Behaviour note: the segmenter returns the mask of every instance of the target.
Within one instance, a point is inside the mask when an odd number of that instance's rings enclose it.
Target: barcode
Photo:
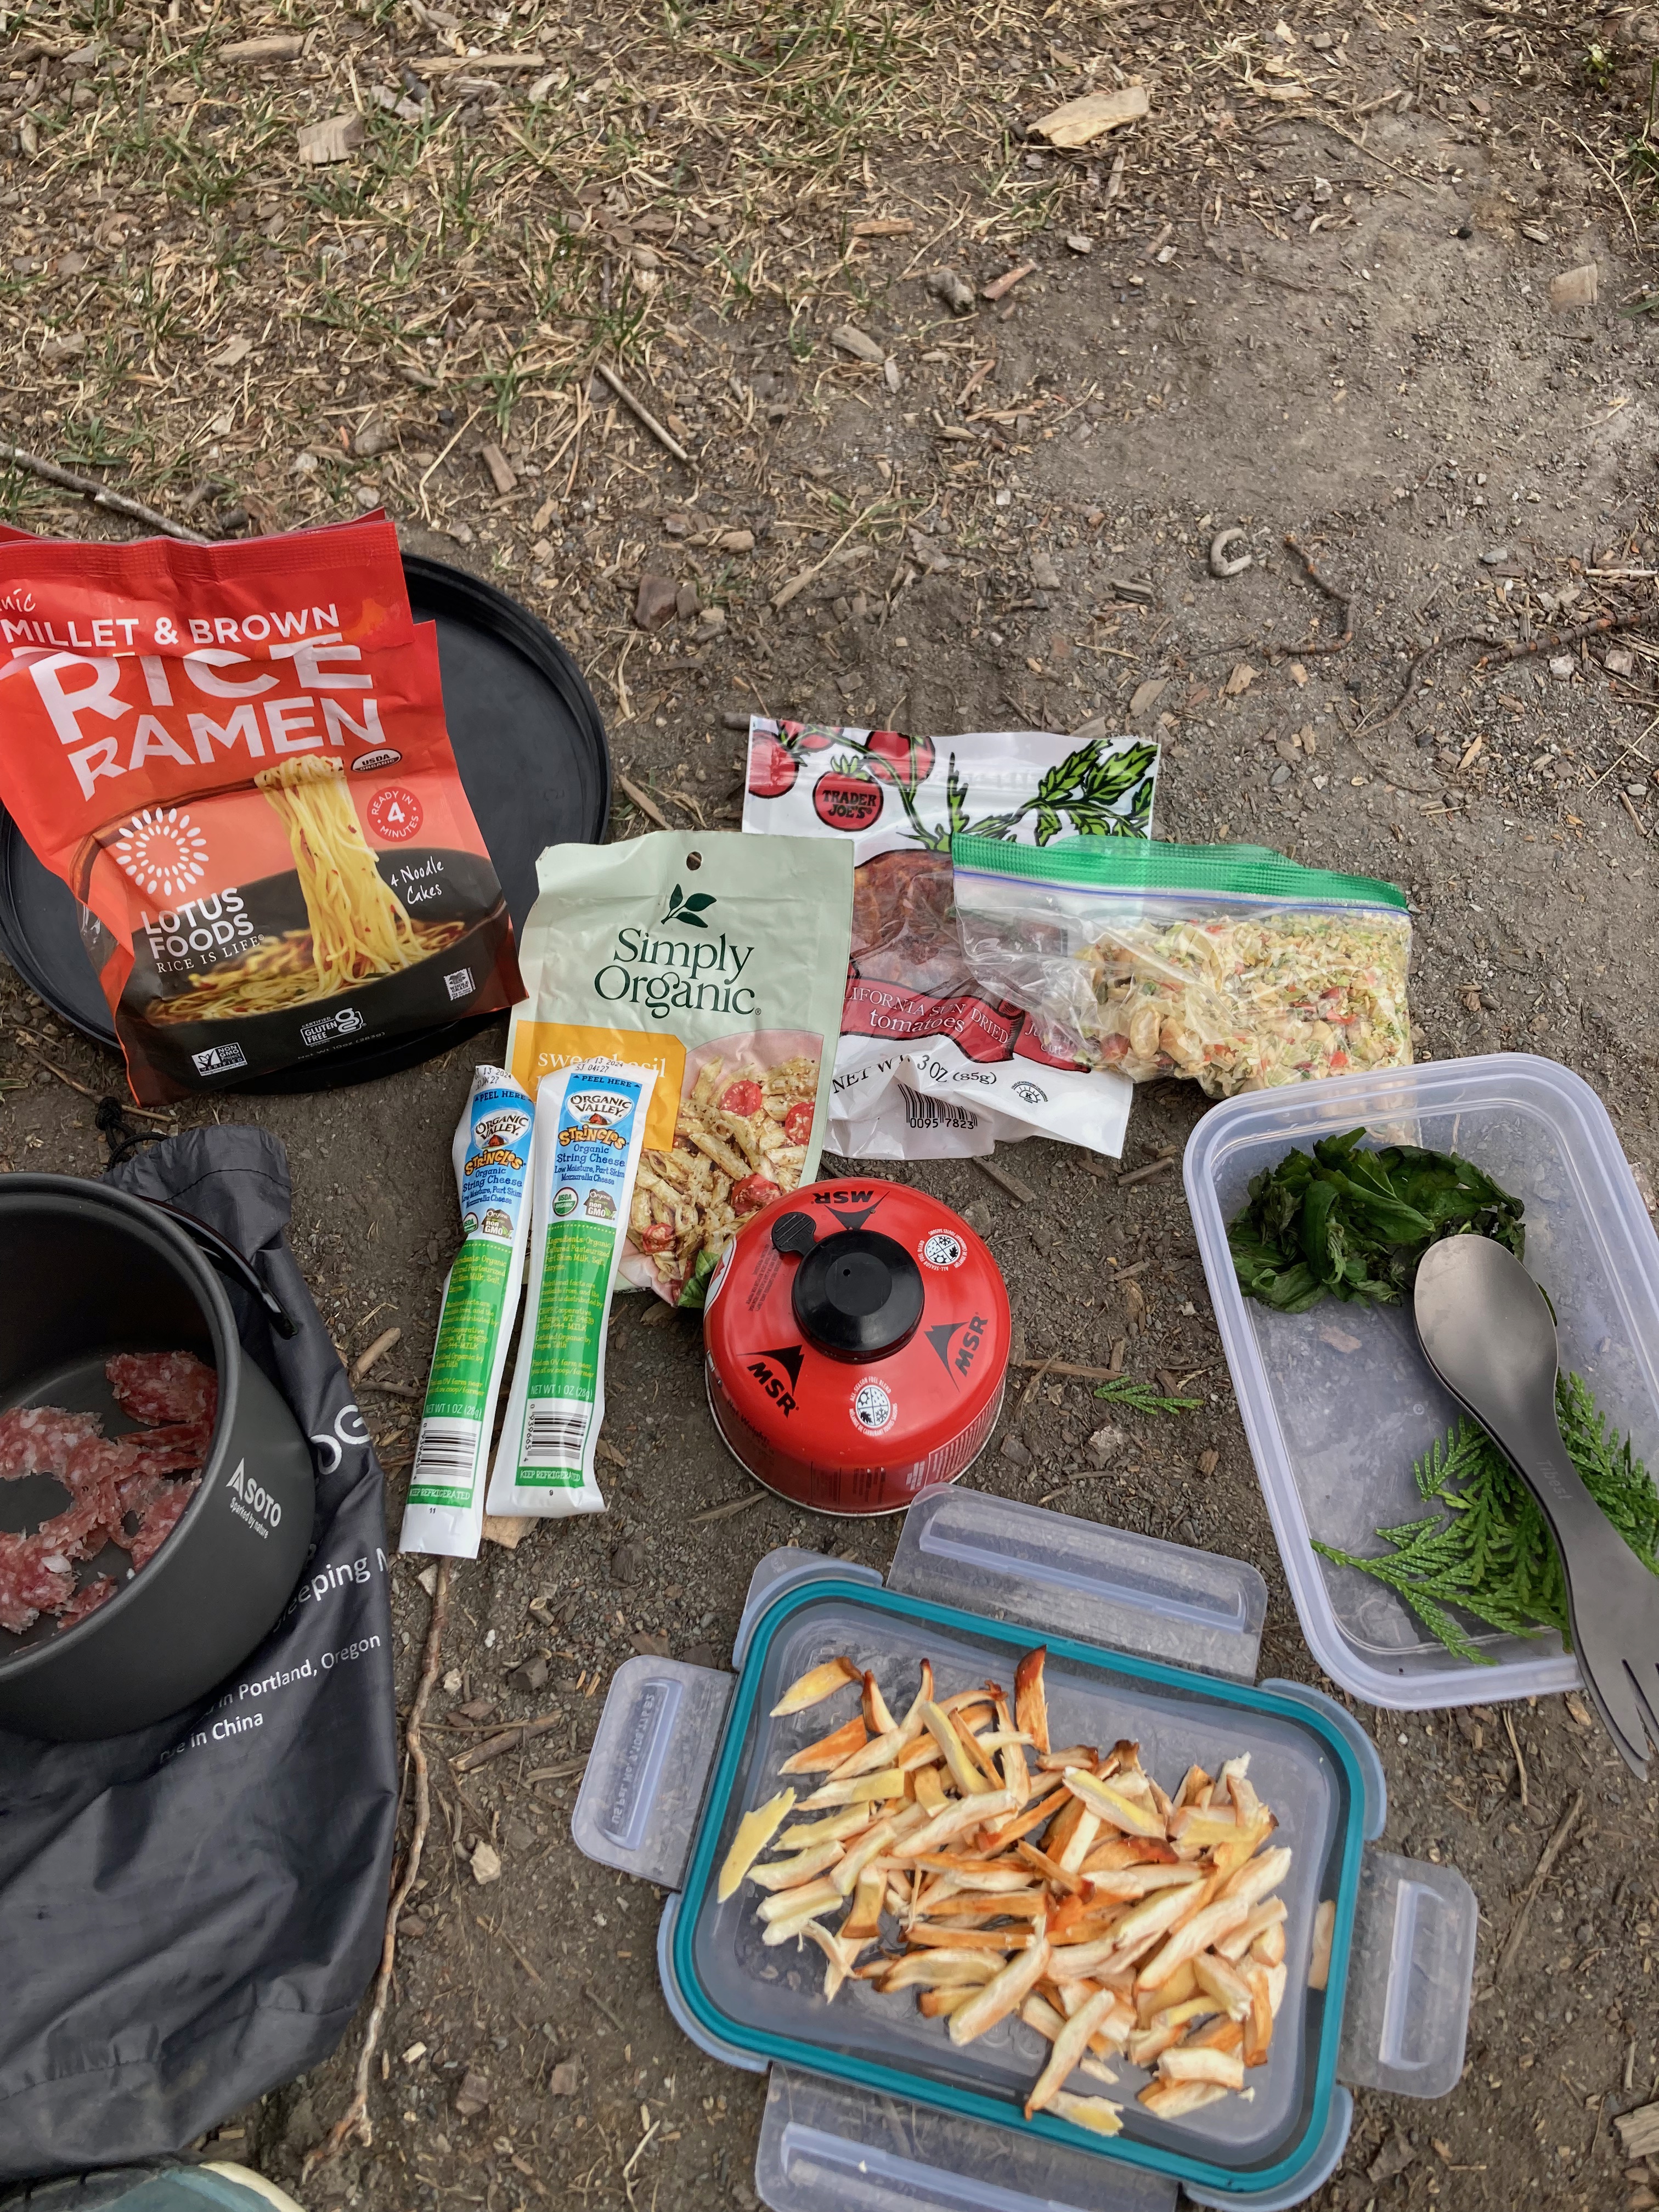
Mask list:
[[[969,1109],[924,1094],[920,1094],[902,1085],[898,1087],[902,1096],[908,1127],[915,1130],[942,1128],[971,1130],[977,1127],[979,1117]]]
[[[428,1419],[422,1422],[411,1474],[411,1484],[460,1478],[470,1482],[473,1474],[481,1426],[477,1421]]]
[[[527,1413],[520,1455],[521,1464],[533,1467],[549,1467],[579,1470],[588,1425],[587,1411],[532,1407]]]

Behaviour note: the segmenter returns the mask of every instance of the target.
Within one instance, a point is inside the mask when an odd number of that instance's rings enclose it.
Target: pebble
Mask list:
[[[972,312],[975,305],[975,297],[973,289],[953,269],[945,268],[932,272],[927,281],[928,289],[955,313],[963,314]]]
[[[1282,790],[1291,782],[1292,771],[1287,764],[1281,764],[1273,773],[1270,779],[1270,787],[1275,790]]]
[[[1039,548],[1033,550],[1030,558],[1030,574],[1034,588],[1040,592],[1052,592],[1060,589],[1061,580],[1051,556],[1046,550]]]
[[[1506,546],[1498,546],[1483,552],[1480,556],[1481,563],[1489,567],[1496,567],[1510,559],[1510,549]]]
[[[1119,1427],[1109,1425],[1091,1433],[1085,1447],[1085,1455],[1090,1465],[1097,1470],[1104,1468],[1122,1449],[1128,1440],[1126,1432]]]
[[[1570,681],[1576,672],[1577,663],[1572,655],[1562,654],[1552,658],[1548,663],[1549,675],[1559,681]]]
[[[1628,678],[1634,672],[1634,655],[1627,649],[1615,647],[1607,651],[1603,665],[1610,674]]]
[[[1018,1435],[1011,1434],[1004,1438],[1000,1449],[1000,1455],[1019,1468],[1028,1468],[1033,1464],[1033,1455]]]
[[[674,580],[647,574],[641,575],[637,592],[634,618],[638,627],[648,632],[661,630],[676,616],[678,588]]]
[[[886,350],[876,341],[851,324],[843,324],[830,333],[830,342],[836,349],[863,362],[883,367],[887,358]]]

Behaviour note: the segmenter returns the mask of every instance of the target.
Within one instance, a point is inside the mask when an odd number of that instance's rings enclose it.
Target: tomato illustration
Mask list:
[[[841,732],[836,728],[822,726],[801,725],[793,726],[794,741],[799,750],[805,751],[819,751],[827,750],[841,741]]]
[[[880,815],[884,795],[872,776],[831,770],[819,777],[813,790],[813,806],[818,817],[827,827],[854,833],[869,828]]]
[[[934,747],[931,739],[913,738],[897,731],[872,731],[866,741],[867,750],[879,760],[890,764],[900,780],[913,789],[931,772],[935,759]]]
[[[757,1173],[734,1182],[730,1188],[730,1203],[735,1214],[742,1216],[759,1212],[781,1194],[780,1186],[768,1176]]]
[[[735,1116],[748,1117],[758,1111],[763,1103],[763,1095],[760,1085],[751,1079],[738,1079],[727,1085],[719,1100],[722,1110]]]
[[[791,1145],[805,1146],[809,1139],[814,1120],[814,1104],[809,1101],[800,1101],[792,1105],[784,1116],[783,1129],[787,1139]]]
[[[781,798],[793,787],[799,772],[799,763],[794,755],[774,738],[757,738],[750,747],[747,787],[750,795],[768,799]]]

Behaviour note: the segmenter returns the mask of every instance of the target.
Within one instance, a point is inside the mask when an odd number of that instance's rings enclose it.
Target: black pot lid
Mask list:
[[[497,588],[446,564],[405,553],[404,565],[414,619],[435,622],[447,721],[463,785],[495,866],[519,941],[536,894],[536,858],[550,843],[601,842],[610,817],[611,769],[604,728],[595,703],[573,659],[544,624]],[[36,858],[10,817],[0,809],[0,949],[32,990],[82,1034],[118,1052],[112,1014],[81,941],[76,902],[66,884]],[[384,1077],[441,1054],[501,1017],[491,1014],[367,1046],[234,1088],[270,1093],[330,1089]]]

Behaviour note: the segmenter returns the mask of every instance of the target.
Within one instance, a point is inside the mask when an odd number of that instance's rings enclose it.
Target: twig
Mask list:
[[[562,1723],[564,1716],[558,1712],[513,1726],[452,1759],[451,1765],[453,1774],[469,1774],[507,1753],[518,1749]]]
[[[1517,1906],[1515,1918],[1494,1971],[1494,1982],[1507,1971],[1520,1947],[1525,1933],[1531,1907],[1565,1845],[1584,1804],[1583,1790],[1576,1793],[1544,1849],[1537,1866]]]
[[[631,803],[661,829],[666,830],[671,826],[660,810],[647,793],[625,775],[619,772],[616,780]]]
[[[204,546],[214,541],[173,522],[154,509],[120,493],[108,489],[96,480],[63,468],[15,446],[0,444],[0,459],[52,485],[80,495],[92,504],[111,513],[143,524],[176,540]]]
[[[497,1927],[489,1922],[481,1915],[474,1912],[475,1922],[487,1936],[497,1937],[503,1942],[535,1984],[538,1986],[545,1986],[544,1978],[507,1935],[504,1929]]]
[[[984,1157],[976,1157],[975,1164],[984,1175],[1005,1192],[1022,1204],[1030,1205],[1037,1203],[1037,1193],[1020,1177]]]
[[[1328,581],[1319,571],[1311,557],[1293,535],[1285,533],[1283,542],[1301,562],[1310,581],[1323,595],[1342,608],[1345,627],[1340,636],[1325,641],[1310,637],[1299,644],[1271,646],[1266,648],[1270,654],[1286,654],[1298,659],[1342,651],[1353,638],[1352,594],[1345,592]]]
[[[757,1489],[740,1498],[708,1509],[692,1516],[691,1526],[703,1525],[732,1517],[763,1502],[769,1493],[764,1489]]]
[[[429,1771],[420,1731],[427,1703],[438,1676],[449,1588],[449,1559],[438,1562],[420,1678],[405,1728],[405,1747],[416,1778],[414,1825],[402,1875],[393,1889],[386,1916],[381,1957],[349,2107],[322,2142],[306,2154],[301,2176],[307,2179],[316,2166],[337,2157],[354,2136],[364,2148],[372,2148],[374,2137],[368,2103],[371,2072],[392,1990],[398,1920],[418,1875],[430,1816]]]
[[[104,1094],[97,1089],[83,1083],[52,1061],[34,1046],[26,1032],[14,1029],[14,1037],[22,1049],[56,1078],[79,1094],[90,1099],[100,1100]],[[173,1115],[160,1113],[124,1103],[123,1112],[157,1123],[171,1131],[176,1127]]]
[[[400,1328],[395,1325],[381,1332],[357,1358],[350,1371],[349,1379],[354,1385],[361,1382],[372,1369],[401,1341],[402,1332]]]
[[[431,520],[430,509],[425,495],[425,488],[428,481],[477,419],[482,410],[476,407],[420,477],[416,488],[416,495],[420,498],[423,518],[429,523]]]
[[[1619,800],[1629,816],[1638,835],[1645,838],[1648,831],[1628,794],[1622,790],[1618,793]]]
[[[623,2169],[623,2179],[626,2182],[639,2158],[662,2126],[659,2118],[652,2122]]]
[[[1161,1158],[1146,1165],[1119,1176],[1117,1179],[1117,1187],[1121,1188],[1145,1182],[1176,1165],[1176,1157],[1171,1155]]]
[[[1364,726],[1364,734],[1370,736],[1387,726],[1400,714],[1413,696],[1418,671],[1425,660],[1463,645],[1479,643],[1488,649],[1474,665],[1481,670],[1495,660],[1509,662],[1578,644],[1592,637],[1638,627],[1659,618],[1659,608],[1651,607],[1629,614],[1601,617],[1563,631],[1547,631],[1530,640],[1504,642],[1483,631],[1463,633],[1436,641],[1415,655],[1409,665],[1402,688],[1393,706],[1382,717]]]
[[[1047,1375],[1056,1370],[1057,1363],[1052,1357],[1037,1362],[1022,1361],[1018,1364],[1034,1366],[1035,1370],[1025,1387],[1016,1409],[1016,1418],[1024,1413],[1039,1386]]]
[[[772,596],[770,603],[774,611],[781,611],[827,566],[830,564],[840,550],[861,526],[880,507],[888,503],[890,495],[884,493],[878,495],[847,527],[817,562],[786,581]]]
[[[628,2031],[626,2026],[590,1985],[585,1984],[582,1987],[583,1994],[619,2032],[627,2034]]]
[[[1516,1764],[1520,1804],[1523,1809],[1529,1809],[1528,1787],[1526,1766],[1510,1715],[1507,1709],[1503,1713],[1504,1723]]]
[[[612,369],[601,361],[596,366],[598,374],[674,459],[684,465],[690,465],[690,457],[686,450],[629,390]]]

